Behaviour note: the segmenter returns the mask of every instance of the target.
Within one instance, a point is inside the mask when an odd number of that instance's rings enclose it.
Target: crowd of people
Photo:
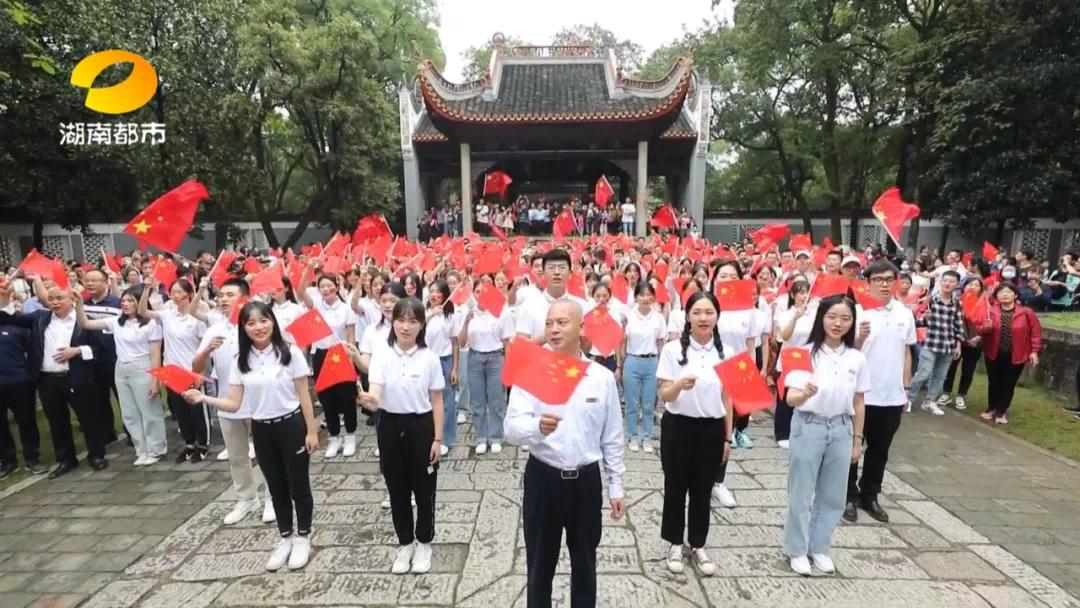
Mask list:
[[[120,267],[72,264],[66,288],[52,278],[11,269],[0,287],[0,403],[15,416],[27,470],[55,479],[78,467],[69,415],[75,411],[93,470],[107,468],[106,445],[117,440],[111,397],[115,393],[136,466],[152,466],[170,451],[163,400],[183,439],[174,450],[176,463],[205,460],[218,425],[238,502],[223,522],[230,526],[261,510],[263,522],[276,521],[280,537],[265,567],[302,569],[309,559],[313,506],[308,455],[321,446],[328,460],[355,457],[359,424],[375,425],[390,517],[400,546],[391,571],[423,573],[431,568],[439,462],[459,442],[457,428],[471,417],[476,458],[513,444],[530,453],[523,480],[529,604],[549,601],[564,528],[572,564],[571,595],[587,603],[596,593],[595,556],[601,533],[602,470],[606,473],[611,517],[624,515],[623,450],[660,453],[665,496],[660,534],[670,544],[664,563],[673,572],[682,572],[687,561],[706,577],[718,569],[705,549],[712,502],[736,509],[737,497],[724,483],[731,450],[753,448],[748,415],[738,415],[729,390],[712,368],[744,352],[776,393],[772,441],[790,452],[788,511],[782,544],[795,573],[834,572],[830,546],[835,526],[865,514],[885,523],[889,513],[878,501],[891,442],[912,406],[938,416],[948,404],[963,410],[979,359],[989,371],[984,420],[1004,424],[1022,368],[1039,363],[1042,335],[1029,290],[1040,265],[1023,252],[986,261],[950,251],[942,261],[922,252],[911,260],[886,257],[881,250],[758,250],[749,242],[717,247],[692,237],[679,242],[603,235],[562,245],[520,241],[502,270],[482,274],[448,254],[426,271],[403,259],[364,257],[331,272],[317,252],[262,261],[304,268],[269,291],[254,293],[244,251],[230,263],[224,282],[211,281],[216,259],[209,251],[177,262],[176,279],[161,285],[151,256],[139,250],[124,256]],[[520,338],[580,361],[584,378],[563,406],[554,409],[521,387],[502,385],[508,346]],[[1038,278],[1053,307],[1074,296],[1080,276],[1073,253],[1064,255],[1059,269]],[[608,353],[584,336],[584,318],[608,314],[623,335]],[[205,379],[180,392],[160,385],[149,373],[164,364],[191,370]],[[41,465],[35,392],[46,414],[57,463],[50,472]],[[289,327],[314,310],[330,334],[302,347]],[[5,423],[0,426],[0,472],[5,478],[18,468],[15,444]],[[325,367],[351,365],[358,379],[312,388]],[[746,307],[724,307],[725,287],[752,283],[754,297]],[[495,290],[507,305],[493,312],[485,290]],[[783,369],[804,352],[813,365]],[[856,283],[864,285],[872,306],[855,297]],[[842,278],[851,281],[826,293],[819,288]],[[253,458],[263,473],[265,492],[257,486]],[[459,245],[466,255],[482,248],[476,241]],[[320,410],[327,438],[320,439]]]

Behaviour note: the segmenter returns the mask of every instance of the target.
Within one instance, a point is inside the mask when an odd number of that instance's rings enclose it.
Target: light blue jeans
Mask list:
[[[504,364],[504,355],[502,350],[485,353],[473,351],[469,368],[469,380],[474,432],[477,444],[491,442],[501,442],[503,437],[503,427],[507,404],[505,390],[501,382],[501,376]]]
[[[800,557],[815,554],[831,555],[831,543],[833,532],[843,513],[847,494],[847,485],[853,442],[853,423],[850,416],[843,415],[827,418],[796,410],[793,417],[789,448],[788,492],[789,498],[787,517],[783,532],[785,553],[790,557]]]
[[[445,385],[443,392],[444,420],[443,445],[448,446],[453,446],[456,442],[457,435],[456,426],[456,386],[452,386],[450,380],[451,373],[453,369],[453,358],[451,354],[440,358]]]
[[[658,357],[640,357],[628,354],[624,362],[623,382],[626,405],[626,434],[628,439],[632,440],[636,437],[641,440],[651,440],[653,435],[653,410],[657,395],[657,383],[656,374],[658,363]],[[638,435],[638,419],[639,411],[642,418],[642,434]]]
[[[633,235],[634,228],[634,224],[633,220],[629,221],[622,221],[623,230],[623,234],[629,235]]]
[[[125,363],[118,363],[115,367],[114,378],[116,384],[121,417],[131,439],[137,456],[159,456],[167,453],[167,443],[165,419],[160,396],[149,397],[149,391],[153,378],[149,373],[151,361],[147,358]]]
[[[459,378],[459,382],[457,388],[456,403],[460,403],[467,404],[471,403],[470,397],[469,366],[468,366],[470,350],[462,348],[459,352],[458,372]],[[464,379],[467,381],[460,381]]]
[[[927,400],[933,401],[940,397],[943,391],[943,386],[949,366],[952,361],[952,353],[939,354],[932,351],[924,345],[920,350],[917,369],[914,373],[911,382],[908,397],[913,404],[917,404],[916,398],[925,385],[926,389],[926,396]]]

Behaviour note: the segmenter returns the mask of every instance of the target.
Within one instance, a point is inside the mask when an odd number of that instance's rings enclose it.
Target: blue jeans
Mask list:
[[[626,404],[626,434],[628,439],[633,440],[637,434],[638,423],[637,418],[640,411],[642,419],[642,430],[640,440],[651,440],[653,435],[653,408],[655,404],[657,393],[656,373],[658,362],[657,357],[640,357],[628,354],[624,362],[623,381]]]
[[[629,235],[633,235],[634,223],[631,219],[631,221],[622,221],[623,230],[623,234]]]
[[[500,350],[486,353],[472,352],[471,361],[469,368],[469,380],[474,431],[477,444],[491,442],[501,442],[503,437],[503,427],[506,410],[506,395],[501,379],[504,362],[504,352]]]
[[[924,346],[920,350],[917,369],[913,375],[908,396],[910,401],[914,404],[921,390],[925,386],[928,400],[932,401],[941,396],[946,375],[952,360],[952,353],[937,354]]]
[[[790,437],[788,483],[789,503],[786,522],[783,533],[784,551],[790,557],[802,557],[811,553],[831,555],[832,534],[843,513],[847,494],[847,483],[853,443],[853,423],[850,416],[844,415],[827,418],[795,410]]]
[[[443,392],[444,420],[443,445],[448,446],[453,446],[456,442],[457,435],[456,426],[456,386],[452,386],[450,382],[450,378],[453,367],[453,358],[451,354],[440,358],[445,385]]]

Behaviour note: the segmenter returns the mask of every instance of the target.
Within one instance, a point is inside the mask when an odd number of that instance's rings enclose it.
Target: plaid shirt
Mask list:
[[[944,301],[939,293],[934,293],[931,298],[929,303],[927,327],[927,337],[924,347],[937,354],[953,354],[957,341],[964,337],[964,320],[960,304],[955,295],[948,302]]]

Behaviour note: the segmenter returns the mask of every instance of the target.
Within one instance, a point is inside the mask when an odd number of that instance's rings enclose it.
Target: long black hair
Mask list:
[[[450,298],[451,293],[448,285],[445,280],[439,279],[429,285],[429,295],[434,292],[438,292],[442,294],[443,300],[442,310],[445,317],[449,318],[450,316],[454,314],[454,305]]]
[[[284,291],[284,295],[286,300],[295,304],[297,303],[294,290],[290,278],[282,276],[282,282]],[[277,303],[272,300],[270,303],[272,308]]]
[[[795,296],[800,292],[809,292],[810,288],[810,284],[804,278],[800,278],[793,281],[788,288],[788,309],[795,307]]]
[[[679,365],[686,365],[688,360],[687,353],[691,338],[691,326],[690,311],[696,303],[703,299],[707,299],[713,306],[717,312],[717,318],[719,321],[720,306],[716,298],[711,292],[705,291],[699,291],[689,297],[684,310],[686,318],[680,339],[681,351],[681,358],[678,362]],[[720,337],[717,323],[714,327],[713,332],[713,342],[721,360],[724,358],[723,348]]]
[[[337,290],[336,295],[340,301],[344,302],[341,292],[342,286],[338,276],[339,275],[323,273],[318,278],[316,282],[316,288],[320,285],[323,280],[329,280],[334,284]]]
[[[833,306],[842,304],[850,310],[852,317],[852,324],[841,339],[846,348],[854,348],[856,328],[856,308],[853,301],[843,294],[835,294],[822,299],[819,304],[812,328],[808,338],[808,344],[812,345],[811,352],[811,357],[815,356],[824,342],[826,337],[824,325],[824,317]]]
[[[388,344],[393,347],[396,343],[396,335],[392,323],[397,320],[402,319],[416,319],[421,325],[421,326],[416,338],[416,345],[419,347],[426,347],[426,319],[424,306],[422,302],[417,298],[409,296],[399,300],[395,306],[392,313],[391,328],[388,338]]]
[[[143,285],[136,285],[125,290],[121,295],[121,301],[125,295],[133,298],[136,304],[137,311],[137,305],[141,298],[144,287]],[[151,320],[147,317],[142,316],[136,313],[135,318],[138,322],[139,326],[144,326]],[[117,323],[122,327],[129,317],[122,314],[117,318]],[[148,310],[153,309],[148,299],[146,304]]]
[[[244,305],[239,315],[238,350],[238,365],[242,373],[247,373],[251,371],[249,357],[254,346],[245,328],[252,315],[257,312],[270,320],[274,324],[271,336],[271,344],[282,366],[289,366],[291,359],[291,352],[288,344],[283,338],[280,326],[271,308],[261,301],[253,300]]]

